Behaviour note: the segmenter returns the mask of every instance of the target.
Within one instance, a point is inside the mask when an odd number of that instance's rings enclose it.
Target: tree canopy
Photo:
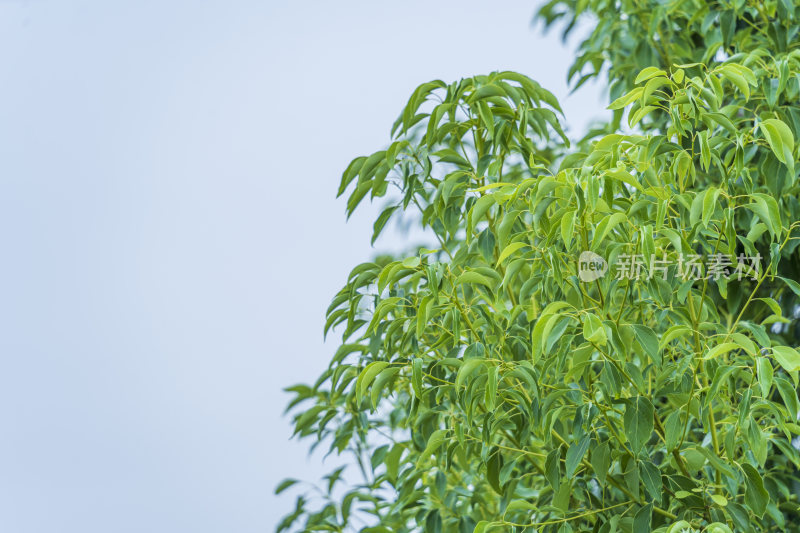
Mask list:
[[[278,530],[400,532],[722,532],[800,531],[798,416],[800,273],[796,137],[800,134],[800,1],[552,0],[537,11],[542,24],[570,33],[582,16],[594,19],[593,31],[580,45],[569,75],[575,88],[593,78],[607,78],[613,118],[571,145],[562,128],[563,112],[555,97],[538,82],[518,72],[496,72],[450,82],[434,81],[418,86],[395,123],[386,150],[355,158],[343,174],[338,194],[347,196],[348,216],[367,197],[390,202],[375,222],[375,239],[392,219],[401,218],[427,229],[438,245],[357,265],[328,309],[324,333],[342,336],[328,369],[312,384],[289,387],[296,435],[339,454],[352,453],[361,480],[345,485],[337,469],[315,495],[303,494]]]

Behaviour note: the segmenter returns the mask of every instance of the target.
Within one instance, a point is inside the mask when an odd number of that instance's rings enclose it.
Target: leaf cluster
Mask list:
[[[614,119],[571,147],[561,126],[561,108],[552,94],[525,75],[509,72],[420,85],[400,114],[387,149],[354,159],[342,177],[339,194],[348,196],[348,215],[368,196],[390,201],[375,223],[375,239],[394,217],[406,217],[430,231],[438,245],[399,257],[382,257],[354,268],[328,310],[325,331],[341,334],[341,345],[315,384],[292,386],[295,433],[338,454],[352,453],[360,481],[346,484],[339,469],[314,500],[301,496],[279,530],[391,532],[416,531],[493,532],[800,531],[797,385],[800,356],[798,221],[797,140],[800,130],[800,52],[797,47],[798,4],[784,0],[768,2],[632,1],[550,1],[538,13],[547,26],[565,20],[568,32],[586,12],[598,17],[596,29],[583,43],[571,73],[577,85],[608,71]],[[611,273],[590,282],[580,279],[578,257],[589,250],[611,264],[631,255],[660,259],[665,267],[646,261],[637,280]],[[736,276],[685,278],[679,266],[689,254],[708,260],[723,257],[759,257]]]

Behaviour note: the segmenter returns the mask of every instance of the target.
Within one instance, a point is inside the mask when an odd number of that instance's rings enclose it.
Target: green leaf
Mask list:
[[[711,187],[706,193],[703,199],[702,223],[704,227],[708,227],[709,222],[717,206],[717,203],[720,192],[716,187]]]
[[[691,335],[692,330],[687,326],[680,325],[676,325],[669,328],[663,335],[659,344],[659,348],[663,350],[669,343],[671,341],[678,337]]]
[[[589,342],[602,346],[606,344],[607,340],[607,336],[603,325],[599,318],[593,313],[587,313],[583,318],[583,337]]]
[[[403,445],[398,443],[393,446],[386,456],[384,460],[386,467],[387,474],[391,480],[396,480],[398,473],[401,456],[406,449]]]
[[[498,371],[497,366],[491,365],[488,367],[487,378],[487,382],[485,390],[485,404],[487,411],[493,411],[495,408],[495,403],[497,395],[498,375]]]
[[[782,223],[779,206],[774,197],[761,193],[755,193],[750,196],[762,207],[762,212],[765,206],[769,219],[764,221],[771,224],[773,233],[777,236],[781,234],[782,228]]]
[[[420,257],[416,256],[412,257],[408,257],[402,261],[402,265],[407,268],[412,268],[412,269],[416,268],[420,265],[421,261]]]
[[[553,498],[552,505],[563,513],[567,512],[569,508],[569,504],[572,493],[572,484],[568,477],[562,480],[561,485]]]
[[[637,85],[652,78],[656,76],[665,76],[667,75],[665,71],[658,68],[650,66],[643,69],[637,76],[634,82]]]
[[[618,98],[606,108],[610,110],[622,109],[641,97],[644,89],[643,87],[637,87],[632,90],[626,94]]]
[[[554,346],[564,333],[566,329],[572,321],[572,318],[568,316],[564,316],[557,320],[555,319],[548,323],[543,333],[545,334],[544,351],[546,353],[551,353]]]
[[[374,244],[377,239],[380,235],[383,229],[388,221],[391,217],[394,212],[400,207],[398,206],[393,206],[386,208],[376,220],[373,226],[373,234],[371,240],[371,244]]]
[[[704,115],[709,118],[724,128],[729,132],[734,135],[736,135],[738,131],[735,126],[727,116],[721,113],[709,112]]]
[[[652,94],[661,87],[665,85],[670,85],[673,83],[669,79],[663,76],[657,76],[659,77],[654,77],[648,80],[641,97],[641,105],[646,106],[649,99]]]
[[[454,286],[458,286],[465,283],[472,284],[480,284],[490,288],[495,284],[490,280],[484,276],[476,272],[472,271],[467,271],[458,276],[454,283]]]
[[[740,72],[739,70],[732,65],[725,65],[720,67],[719,71],[724,77],[735,85],[744,95],[746,100],[748,100],[750,96],[750,91],[749,86],[744,76]]]
[[[653,504],[649,503],[639,509],[634,516],[633,525],[633,531],[637,533],[651,533],[651,524]]]
[[[545,462],[545,477],[550,484],[553,490],[557,490],[560,485],[561,479],[560,461],[561,461],[561,448],[557,448],[550,451],[547,456]]]
[[[766,399],[769,395],[773,380],[773,368],[767,357],[757,357],[756,362],[758,379],[762,397]]]
[[[485,215],[488,210],[496,202],[494,195],[490,194],[481,197],[477,200],[468,215],[468,234],[471,234],[474,228]]]
[[[512,513],[520,511],[524,511],[528,512],[531,511],[535,511],[539,508],[532,503],[524,500],[515,500],[510,502],[506,508],[506,513]]]
[[[358,377],[356,386],[357,394],[357,398],[359,402],[364,395],[366,390],[370,385],[376,376],[386,368],[390,363],[383,361],[378,361],[371,363],[364,368]]]
[[[759,123],[759,127],[767,140],[772,151],[780,162],[786,164],[793,159],[794,140],[792,131],[781,119],[771,118]]]
[[[548,306],[537,321],[532,331],[531,338],[532,356],[535,361],[543,352],[547,353],[557,339],[563,332],[565,328],[568,324],[564,322],[560,313],[555,313],[551,314],[552,308]]]
[[[572,478],[574,474],[589,448],[590,440],[590,436],[587,434],[582,437],[580,441],[572,443],[567,450],[565,462],[566,470],[566,476]]]
[[[737,349],[739,346],[735,343],[730,342],[726,342],[713,347],[708,351],[704,357],[706,360],[713,359],[732,350]]]
[[[766,224],[767,228],[772,236],[776,237],[780,235],[782,229],[780,216],[777,204],[774,199],[762,194],[754,194],[750,196],[755,201],[744,206],[753,212]]]
[[[608,170],[604,175],[616,180],[627,184],[638,190],[643,190],[641,183],[622,166],[618,166],[611,170]]]
[[[565,245],[568,248],[570,248],[570,244],[572,240],[574,231],[575,213],[574,209],[569,211],[565,212],[561,219],[560,224],[561,235]]]
[[[796,295],[800,296],[800,284],[793,280],[787,278],[779,277]]]
[[[665,444],[668,452],[675,449],[683,436],[684,425],[681,419],[681,411],[675,410],[668,415],[665,421]]]
[[[662,362],[658,339],[656,335],[652,329],[646,326],[637,324],[633,326],[637,340],[653,362],[660,366]]]
[[[591,245],[591,250],[597,250],[599,246],[605,238],[608,233],[614,229],[620,222],[627,220],[625,213],[613,213],[615,214],[608,215],[598,224],[595,230]]]
[[[355,177],[359,174],[360,170],[367,158],[363,155],[352,160],[343,174],[337,194],[337,197],[341,196]]]
[[[707,171],[709,170],[711,162],[711,149],[709,143],[709,130],[705,130],[698,133],[697,136],[700,145],[701,153],[702,168]],[[708,196],[707,193],[704,198]],[[705,206],[705,199],[704,204]]]
[[[502,457],[499,451],[494,451],[490,456],[486,463],[487,471],[487,479],[490,485],[498,495],[503,495],[503,490],[502,485],[500,482],[500,473],[502,466]]]
[[[367,332],[372,332],[385,317],[392,311],[393,311],[402,300],[400,297],[390,297],[380,301],[376,307],[371,320],[367,328]]]
[[[640,461],[640,478],[648,494],[652,500],[660,503],[662,498],[662,482],[661,473],[658,467],[650,461],[646,460]]]
[[[735,332],[730,334],[730,338],[737,343],[739,347],[743,348],[748,354],[754,357],[756,356],[758,351],[754,343],[749,338],[742,334],[737,332]]]
[[[745,477],[745,504],[759,517],[763,516],[770,500],[769,494],[764,487],[762,477],[754,467],[744,462],[741,467]]]
[[[500,254],[497,261],[498,265],[502,263],[504,260],[517,251],[522,248],[529,245],[524,242],[513,242],[506,246]]]
[[[604,443],[592,449],[590,461],[595,474],[600,484],[604,485],[611,462],[611,452],[608,443]]]
[[[429,458],[431,454],[437,450],[441,445],[444,441],[447,435],[448,430],[444,429],[440,429],[433,432],[428,439],[426,447],[420,455],[420,460],[425,460]]]
[[[773,356],[780,365],[788,372],[792,372],[800,370],[800,353],[793,348],[785,346],[773,346],[772,349]]]
[[[400,367],[395,366],[386,368],[377,376],[371,389],[371,403],[373,411],[377,407],[381,394],[387,383],[391,381],[400,371]]]
[[[723,507],[727,506],[728,502],[727,498],[719,494],[713,494],[709,496],[717,506]]]
[[[423,394],[422,383],[422,359],[417,357],[413,359],[412,364],[412,387],[416,398],[421,399]]]
[[[472,358],[464,361],[457,374],[455,384],[456,388],[459,389],[463,386],[465,380],[480,366],[486,365],[485,359],[481,358]]]
[[[715,371],[713,379],[704,399],[703,404],[704,406],[708,406],[714,400],[718,399],[717,394],[722,385],[734,371],[735,367],[728,365],[720,364]]]
[[[681,520],[674,523],[666,530],[666,533],[686,533],[687,531],[691,531],[691,524],[685,520]]]
[[[275,495],[278,495],[285,491],[285,490],[299,482],[295,479],[284,479],[276,488],[274,492]]]
[[[635,398],[628,400],[624,416],[624,424],[625,434],[631,444],[631,448],[634,453],[639,453],[652,434],[654,427],[654,409],[653,405],[648,398],[640,396]]]
[[[790,419],[794,422],[798,419],[798,413],[800,410],[800,405],[798,401],[796,389],[789,381],[781,377],[775,377],[774,382],[777,388],[785,406],[790,415]]]

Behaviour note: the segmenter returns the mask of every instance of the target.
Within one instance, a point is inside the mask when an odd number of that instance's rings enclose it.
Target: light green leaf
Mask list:
[[[782,277],[778,277],[797,295],[800,296],[800,284],[793,280],[786,278]]]
[[[773,368],[769,360],[765,357],[760,357],[756,359],[757,367],[757,372],[760,389],[763,398],[767,398],[769,395],[773,380]]]
[[[792,372],[800,370],[800,354],[796,349],[785,346],[773,346],[772,348],[773,356],[780,365],[788,372]]]
[[[613,213],[603,218],[597,226],[592,240],[591,247],[592,250],[597,250],[599,246],[605,238],[607,234],[611,231],[620,223],[628,219],[624,213]]]
[[[560,226],[561,235],[563,240],[566,247],[569,248],[572,240],[574,228],[575,216],[575,210],[569,210],[564,213],[561,219]]]
[[[706,193],[703,199],[702,221],[704,227],[708,227],[709,222],[717,206],[717,203],[720,192],[716,187],[710,187]]]
[[[603,346],[606,344],[607,340],[606,332],[600,319],[594,313],[587,313],[583,318],[583,337],[589,342]]]
[[[651,112],[660,108],[656,107],[658,106],[648,105],[639,109],[634,113],[633,113],[629,119],[629,127],[633,128],[646,116]]]
[[[448,430],[444,429],[440,429],[435,431],[431,434],[429,438],[425,449],[420,455],[420,461],[425,460],[429,458],[431,454],[439,448],[444,441],[447,435]]]
[[[661,365],[662,360],[660,352],[659,342],[653,330],[647,326],[641,325],[634,325],[635,335],[639,343],[654,363]]]
[[[495,408],[495,404],[497,395],[498,375],[498,371],[497,366],[491,365],[488,367],[487,380],[485,391],[485,404],[487,411],[493,411]]]
[[[364,368],[357,379],[356,388],[358,401],[360,402],[362,397],[363,397],[367,387],[371,384],[375,377],[387,367],[389,363],[385,361],[377,361],[371,363]]]
[[[524,242],[514,242],[506,246],[500,254],[497,261],[498,265],[502,263],[504,260],[517,251],[522,248],[529,245]]]
[[[474,228],[485,215],[488,210],[495,202],[495,197],[491,194],[481,197],[477,200],[468,214],[468,234],[471,234]]]
[[[421,262],[421,261],[420,257],[416,256],[412,257],[410,257],[405,259],[402,261],[402,265],[407,268],[415,268],[419,266]]]
[[[704,359],[713,359],[721,355],[739,347],[736,343],[728,342],[717,345],[710,349],[704,357]]]
[[[719,68],[719,72],[729,81],[733,83],[744,95],[746,100],[748,100],[750,96],[750,91],[749,86],[744,76],[735,68],[731,65],[725,65]]]
[[[714,502],[717,506],[723,507],[727,506],[728,502],[728,500],[723,496],[719,494],[713,494],[709,496]]]
[[[481,284],[486,286],[490,288],[495,284],[484,276],[476,272],[468,271],[461,274],[454,282],[454,286],[458,286],[465,283],[476,284]]]
[[[382,391],[386,384],[394,378],[400,372],[400,367],[396,366],[386,368],[377,376],[371,389],[370,394],[371,403],[373,410],[377,407]]]
[[[771,118],[759,123],[759,127],[767,140],[770,147],[778,160],[785,164],[793,160],[794,139],[792,131],[781,119]]]
[[[422,387],[422,359],[417,357],[413,359],[412,364],[412,387],[416,398],[421,399],[423,394]]]
[[[656,76],[666,76],[666,72],[656,67],[647,67],[640,71],[633,83],[637,85]]]
[[[659,343],[659,347],[663,350],[666,345],[670,342],[676,338],[690,335],[692,331],[688,326],[679,325],[675,325],[670,327],[664,334],[661,339]]]
[[[621,109],[627,106],[640,97],[643,92],[644,88],[642,87],[637,87],[628,93],[618,98],[607,107],[607,109],[612,110]]]
[[[766,223],[771,234],[776,237],[780,235],[782,230],[782,224],[779,207],[774,198],[762,193],[755,193],[750,196],[755,202],[744,206],[754,212]]]

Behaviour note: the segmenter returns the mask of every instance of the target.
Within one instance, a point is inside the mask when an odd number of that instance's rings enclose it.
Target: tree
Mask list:
[[[522,73],[498,72],[448,83],[435,81],[418,86],[394,126],[388,149],[354,159],[342,177],[339,194],[349,194],[348,215],[367,196],[392,200],[375,223],[375,238],[392,218],[403,217],[429,229],[439,248],[414,250],[406,257],[382,257],[354,268],[327,312],[326,334],[336,328],[343,340],[327,371],[312,385],[292,386],[295,432],[338,453],[353,452],[364,479],[337,492],[338,471],[331,476],[326,499],[316,506],[302,497],[279,529],[354,530],[353,516],[367,517],[364,532],[700,531],[719,532],[800,531],[797,435],[800,305],[799,213],[795,139],[800,131],[799,1],[604,0],[552,0],[537,12],[546,27],[564,23],[568,33],[584,13],[596,17],[596,28],[580,46],[570,76],[576,87],[607,72],[613,118],[571,147],[560,126],[561,109],[553,95]]]

